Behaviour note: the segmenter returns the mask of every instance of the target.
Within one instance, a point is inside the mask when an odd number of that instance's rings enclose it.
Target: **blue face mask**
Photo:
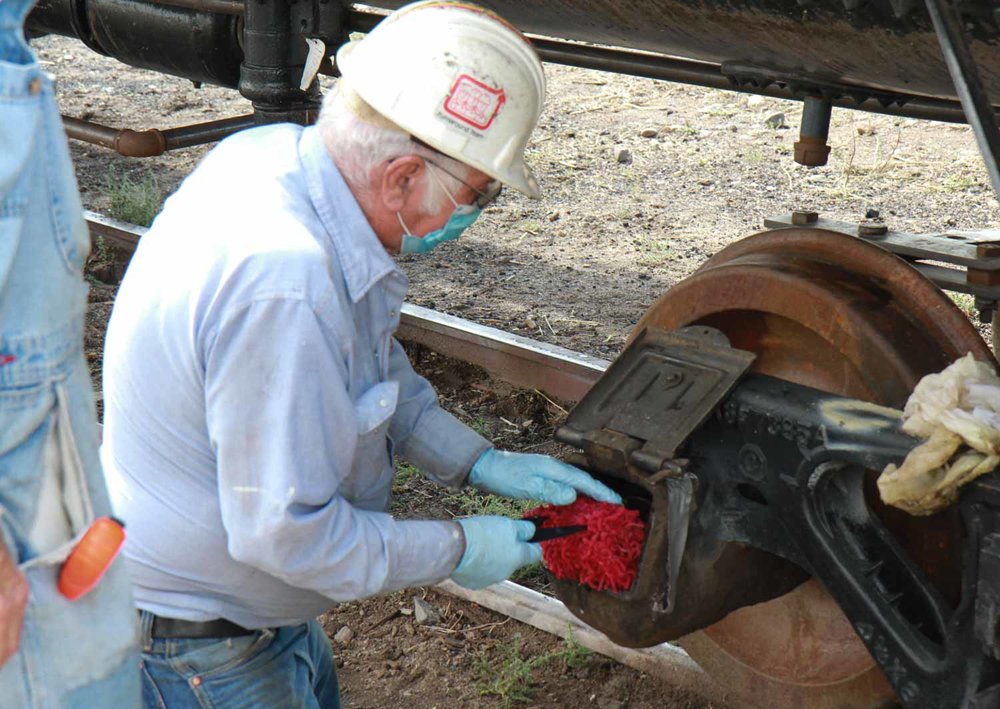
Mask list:
[[[457,239],[470,225],[474,223],[480,214],[482,209],[474,205],[467,205],[459,204],[447,190],[436,173],[432,169],[431,174],[442,188],[455,207],[447,222],[440,228],[432,231],[421,237],[414,236],[403,221],[401,216],[397,211],[397,217],[404,231],[399,254],[427,253],[443,242]]]

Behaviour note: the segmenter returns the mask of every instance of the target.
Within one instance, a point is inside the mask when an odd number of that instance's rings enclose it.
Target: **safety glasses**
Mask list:
[[[487,184],[485,188],[481,190],[474,187],[450,171],[446,169],[436,162],[425,157],[421,156],[427,163],[431,164],[458,181],[470,189],[477,194],[477,198],[474,203],[479,209],[484,209],[494,202],[498,198],[502,191],[503,185],[499,180],[494,180]],[[444,155],[445,154],[415,136],[411,135],[409,137],[411,141],[427,149],[439,154]]]
[[[488,183],[484,189],[478,189],[442,166],[436,162],[427,158],[422,158],[427,162],[464,185],[474,192],[477,196],[474,204],[480,209],[484,209],[495,201],[501,195],[503,184],[498,180],[494,180]]]

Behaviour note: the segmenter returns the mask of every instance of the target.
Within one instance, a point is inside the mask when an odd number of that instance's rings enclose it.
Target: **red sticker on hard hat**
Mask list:
[[[449,95],[444,104],[445,111],[450,115],[471,126],[480,130],[487,130],[506,101],[504,89],[496,89],[466,74],[462,74],[458,78],[451,89]]]

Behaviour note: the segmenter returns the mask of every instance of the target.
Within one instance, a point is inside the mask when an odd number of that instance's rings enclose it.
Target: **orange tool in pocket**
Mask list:
[[[58,587],[59,592],[70,600],[76,600],[92,590],[104,575],[119,552],[125,539],[124,524],[113,517],[102,517],[95,520],[68,556],[60,572]]]

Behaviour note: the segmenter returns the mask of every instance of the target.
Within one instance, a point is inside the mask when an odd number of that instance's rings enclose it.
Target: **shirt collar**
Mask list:
[[[314,125],[304,129],[299,141],[299,155],[304,168],[310,199],[326,230],[337,254],[351,299],[356,303],[379,281],[393,273],[402,274],[379,240],[334,162],[327,152],[318,129]]]

